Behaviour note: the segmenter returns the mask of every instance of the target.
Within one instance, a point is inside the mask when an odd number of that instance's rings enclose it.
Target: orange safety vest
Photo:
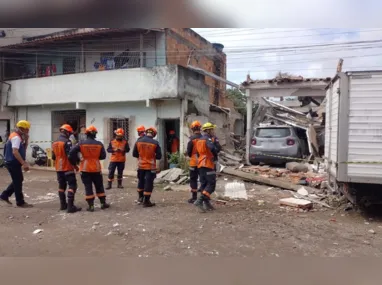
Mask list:
[[[111,157],[110,162],[125,162],[126,160],[126,152],[125,152],[127,141],[125,140],[120,141],[116,140],[112,140],[111,143],[112,148],[115,152],[110,155],[112,156]],[[116,152],[117,150],[120,150],[120,152]]]
[[[72,165],[69,161],[66,151],[65,147],[68,140],[65,141],[65,139],[60,137],[59,139],[52,144],[52,149],[54,153],[56,159],[55,162],[55,168],[57,172],[61,172],[61,171],[65,172],[74,171],[74,167]]]
[[[198,161],[197,167],[199,168],[203,167],[211,169],[215,168],[214,156],[210,149],[208,148],[207,143],[207,139],[209,138],[203,137],[201,139],[197,141],[197,144]]]
[[[192,167],[197,167],[198,163],[197,143],[200,139],[201,137],[200,133],[196,138],[192,137],[191,136],[192,142],[192,146],[193,146],[189,164],[191,168]]]
[[[158,145],[152,142],[146,142],[148,141],[142,139],[136,142],[139,155],[138,161],[138,165],[139,169],[146,170],[156,170],[156,150],[158,146]]]
[[[101,153],[102,148],[103,146],[99,144],[80,144],[80,151],[82,155],[82,159],[80,165],[80,171],[83,172],[97,173],[101,172],[101,166],[99,158]]]

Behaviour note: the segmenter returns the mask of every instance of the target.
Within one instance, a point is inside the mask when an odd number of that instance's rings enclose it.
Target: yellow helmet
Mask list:
[[[28,121],[24,120],[19,121],[16,125],[16,127],[26,129],[30,129],[31,125]]]
[[[217,128],[215,127],[217,126],[209,122],[208,122],[204,124],[203,123],[202,130],[203,131],[213,129]]]

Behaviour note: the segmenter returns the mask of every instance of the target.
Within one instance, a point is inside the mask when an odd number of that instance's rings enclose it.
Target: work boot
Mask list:
[[[192,192],[192,196],[188,201],[188,203],[192,204],[196,202],[197,198],[197,192]]]
[[[110,206],[107,202],[106,204],[106,199],[105,197],[101,197],[100,199],[101,207],[102,210],[109,208],[110,208]]]
[[[110,190],[112,187],[112,181],[108,181],[108,183],[105,189],[108,190]]]
[[[88,203],[88,208],[86,210],[89,212],[94,212],[95,208],[94,207],[94,201],[87,201]]]
[[[59,192],[60,206],[60,210],[62,211],[67,210],[68,204],[67,206],[66,196],[64,192]]]
[[[17,206],[17,207],[22,208],[32,208],[33,206],[33,205],[26,202],[22,203],[24,204],[18,205]]]
[[[215,209],[210,202],[210,200],[205,200],[204,203],[205,209],[208,211],[214,211]]]
[[[142,204],[144,200],[144,197],[143,192],[138,192],[139,196],[137,200],[136,201],[137,204]]]
[[[0,202],[1,202],[9,206],[12,206],[12,201],[11,203],[9,199],[5,199],[1,197],[0,198]]]
[[[122,180],[118,180],[118,184],[117,188],[121,189],[125,188],[122,186]]]
[[[150,200],[150,196],[145,196],[144,199],[143,203],[143,207],[152,207],[156,205],[156,204],[151,202]]]
[[[82,210],[83,209],[74,205],[74,200],[70,199],[68,199],[67,213],[74,213],[78,212]]]
[[[204,203],[202,202],[204,202],[206,197],[204,195],[200,195],[200,196],[194,203],[194,205],[198,207],[199,210],[203,213],[207,212],[206,211],[204,207],[203,206]]]

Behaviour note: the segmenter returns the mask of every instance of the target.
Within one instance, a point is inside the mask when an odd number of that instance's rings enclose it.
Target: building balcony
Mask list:
[[[32,78],[7,81],[11,85],[11,89],[8,93],[8,87],[4,85],[2,92],[3,96],[8,96],[1,101],[7,102],[7,107],[65,104],[73,103],[78,106],[82,104],[142,101],[160,99],[169,99],[184,98],[184,95],[195,96],[208,101],[208,88],[204,83],[204,77],[192,71],[182,67],[174,65],[168,65],[166,66],[158,66],[150,68],[134,68],[72,74],[60,76],[51,76],[39,78]]]

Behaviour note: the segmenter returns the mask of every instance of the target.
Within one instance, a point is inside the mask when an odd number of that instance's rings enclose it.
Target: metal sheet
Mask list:
[[[325,128],[325,157],[327,157],[327,163],[329,172],[333,174],[336,178],[337,172],[337,167],[336,167],[338,152],[338,138],[339,104],[339,96],[338,91],[340,82],[337,78],[337,80],[333,82],[329,89],[328,88],[326,98],[327,102],[326,107],[326,112],[327,122]]]
[[[349,143],[348,148],[349,148],[347,160],[351,162],[364,161],[374,161],[381,162],[381,164],[368,164],[356,163],[348,165],[348,174],[349,178],[354,177],[360,177],[378,179],[382,179],[382,73],[375,74],[370,73],[366,76],[350,75],[349,101],[350,105],[349,114],[349,131],[348,135]]]

